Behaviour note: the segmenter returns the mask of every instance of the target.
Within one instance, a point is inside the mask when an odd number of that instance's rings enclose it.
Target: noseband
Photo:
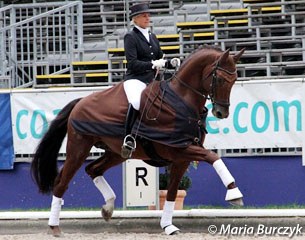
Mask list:
[[[217,81],[218,77],[217,74],[217,70],[223,71],[230,75],[236,74],[237,70],[236,68],[236,70],[232,72],[219,66],[219,61],[218,59],[214,67],[207,77],[203,78],[202,81],[204,81],[210,77],[212,75],[213,78],[212,79],[210,86],[210,90],[207,95],[201,92],[189,85],[182,81],[175,75],[174,76],[178,81],[180,83],[198,95],[206,99],[211,100],[212,104],[216,104],[225,107],[227,107],[231,104],[228,102],[224,102],[216,101],[214,98],[216,92],[217,86]],[[227,81],[226,79],[223,80]]]

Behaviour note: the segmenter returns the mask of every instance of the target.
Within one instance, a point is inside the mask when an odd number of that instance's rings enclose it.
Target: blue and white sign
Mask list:
[[[7,94],[0,94],[0,169],[13,169],[13,163],[15,158],[13,146],[13,140],[11,120],[11,114],[10,95],[6,93]]]
[[[34,152],[39,142],[47,130],[51,121],[53,120],[62,108],[72,100],[86,96],[93,92],[92,88],[88,91],[63,91],[37,92],[33,91],[15,92],[11,94],[12,110],[12,122],[13,128],[14,148],[16,154],[30,154]],[[65,153],[65,143],[63,143],[60,153]],[[93,90],[97,92],[98,88]]]
[[[223,149],[227,149],[285,147],[302,147],[302,137],[304,113],[304,108],[305,98],[304,94],[305,90],[305,84],[301,82],[290,82],[260,83],[256,82],[255,84],[248,83],[235,85],[232,90],[231,97],[230,115],[229,118],[220,120],[211,115],[210,110],[207,120],[207,129],[209,133],[206,137],[204,145],[208,148]],[[212,108],[211,104],[207,104],[208,108]]]
[[[207,119],[207,129],[209,133],[206,137],[204,147],[211,149],[226,149],[259,148],[296,147],[302,147],[302,133],[304,126],[304,122],[305,84],[301,81],[288,81],[258,82],[238,83],[232,88],[231,99],[230,114],[228,118],[220,120],[214,117],[210,110]],[[39,141],[48,128],[50,122],[67,103],[74,99],[86,96],[92,92],[100,89],[91,88],[86,90],[61,91],[45,91],[13,92],[11,96],[13,136],[14,140],[14,149],[16,154],[29,154],[33,153]],[[211,109],[211,104],[207,102],[207,107]],[[66,151],[62,148],[61,152]]]

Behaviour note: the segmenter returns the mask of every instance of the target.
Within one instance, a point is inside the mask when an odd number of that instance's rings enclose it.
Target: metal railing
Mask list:
[[[33,86],[37,86],[37,81],[36,76],[40,74],[51,74],[62,73],[70,71],[70,63],[74,60],[81,60],[82,54],[83,39],[82,16],[82,2],[76,1],[74,2],[59,2],[45,3],[23,4],[10,5],[0,9],[0,78],[7,79],[9,83],[7,87],[16,87],[20,88]]]
[[[239,80],[247,80],[256,79],[297,77],[304,74],[301,69],[305,67],[305,12],[298,10],[298,6],[305,6],[305,0],[294,1],[290,1],[278,0],[280,1],[256,4],[248,4],[246,10],[239,15],[223,16],[214,16],[211,26],[178,27],[175,34],[179,34],[179,39],[173,38],[173,41],[160,42],[162,46],[170,45],[179,46],[180,51],[178,55],[183,58],[188,55],[201,45],[205,44],[218,45],[224,50],[229,48],[234,51],[239,51],[241,48],[246,47],[246,51],[238,64],[239,76]],[[115,43],[115,47],[119,48],[123,46],[122,36],[108,36],[108,43]],[[174,24],[178,23],[178,15],[174,13]],[[206,38],[201,36],[208,33],[212,33],[212,36]],[[108,59],[113,59],[113,54],[108,54]],[[298,71],[291,71],[292,68],[298,69]],[[190,24],[198,22],[190,22]],[[176,9],[175,12],[180,12]]]
[[[69,72],[70,76],[66,75],[64,81],[45,78],[38,78],[44,86],[67,85],[73,86],[82,85],[90,85],[85,76],[90,70],[84,69],[74,70],[71,62],[76,61],[81,61],[84,53],[83,45],[83,38],[82,11],[81,2],[65,2],[58,3],[13,5],[0,9],[0,88],[4,81],[11,87],[38,86],[36,75],[52,75]],[[305,12],[297,11],[297,6],[305,5],[305,0],[293,1],[282,1],[248,5],[248,11],[240,15],[224,17],[214,16],[212,26],[192,29],[180,28],[176,33],[180,37],[172,41],[161,42],[161,46],[179,46],[179,53],[172,53],[183,58],[202,44],[215,44],[220,46],[223,50],[229,48],[234,51],[238,51],[244,46],[248,47],[246,51],[238,65],[240,80],[248,80],[258,78],[280,78],[287,75],[282,72],[291,72],[291,68],[297,67],[299,69],[305,66]],[[109,54],[107,50],[112,47],[121,48],[123,43],[122,35],[109,34],[98,40],[106,43],[102,50],[105,54],[109,63],[107,69],[94,69],[93,72],[108,75],[108,81],[104,77],[101,85],[112,84],[122,79],[125,68],[123,55]],[[101,0],[99,4],[102,10],[101,17],[105,15],[115,18],[112,14],[124,15],[128,7],[123,4],[130,3],[134,1],[107,1]],[[163,1],[152,1],[152,5],[167,2],[168,6],[162,9],[166,12],[178,11],[176,8],[181,1]],[[274,13],[261,13],[261,7],[281,6],[281,10]],[[270,24],[263,21],[265,19],[276,19],[285,20],[284,23]],[[294,48],[272,46],[280,43],[291,44]],[[214,34],[207,38],[197,36],[210,32]],[[252,71],[261,71],[263,75],[252,75]],[[241,20],[242,24],[230,24],[230,22]],[[167,15],[173,18],[173,23],[176,24],[177,16]],[[96,79],[91,85],[98,85],[100,81]],[[153,6],[158,10],[160,5]],[[110,20],[111,24],[119,24]],[[125,31],[129,21],[126,26],[122,27]],[[201,4],[207,4],[203,0]],[[153,18],[158,14],[152,14]],[[96,78],[100,77],[96,73]]]
[[[238,67],[240,75],[239,80],[249,80],[262,77],[262,79],[287,77],[291,72],[292,67],[301,71],[295,71],[290,77],[297,77],[295,74],[304,75],[301,69],[305,67],[305,12],[301,11],[297,11],[297,6],[305,5],[304,0],[286,2],[282,1],[248,5],[248,11],[244,14],[232,16],[227,16],[215,17],[213,21],[214,25],[207,27],[185,28],[179,29],[180,39],[179,43],[182,55],[186,55],[195,49],[198,45],[207,44],[215,44],[220,46],[223,50],[229,48],[236,51],[246,46],[246,51],[242,57]],[[202,33],[214,32],[214,37],[209,39],[195,39],[195,34],[199,32]],[[281,11],[272,13],[262,13],[262,9],[266,7],[276,7]],[[187,40],[183,39],[186,35],[190,36]],[[258,75],[252,76],[253,73]],[[236,24],[229,24],[234,22]]]

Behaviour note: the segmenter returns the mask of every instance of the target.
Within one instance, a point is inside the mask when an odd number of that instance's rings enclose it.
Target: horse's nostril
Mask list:
[[[222,118],[222,113],[219,111],[217,111],[216,114],[217,118]]]

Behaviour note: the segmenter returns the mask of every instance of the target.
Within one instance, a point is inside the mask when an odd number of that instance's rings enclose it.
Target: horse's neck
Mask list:
[[[200,112],[203,108],[206,102],[206,98],[209,90],[203,91],[203,82],[202,75],[206,75],[206,82],[209,78],[208,79],[208,75],[210,71],[210,67],[213,63],[216,58],[209,55],[209,57],[205,54],[200,54],[202,55],[197,55],[188,60],[187,65],[183,66],[177,74],[177,77],[171,82],[173,90],[188,103]],[[206,74],[203,73],[206,71]]]
[[[199,95],[193,92],[185,86],[179,83],[178,80],[174,80],[170,82],[171,87],[176,94],[185,101],[188,105],[193,107],[198,113],[201,113],[204,106],[206,102],[206,99]]]

